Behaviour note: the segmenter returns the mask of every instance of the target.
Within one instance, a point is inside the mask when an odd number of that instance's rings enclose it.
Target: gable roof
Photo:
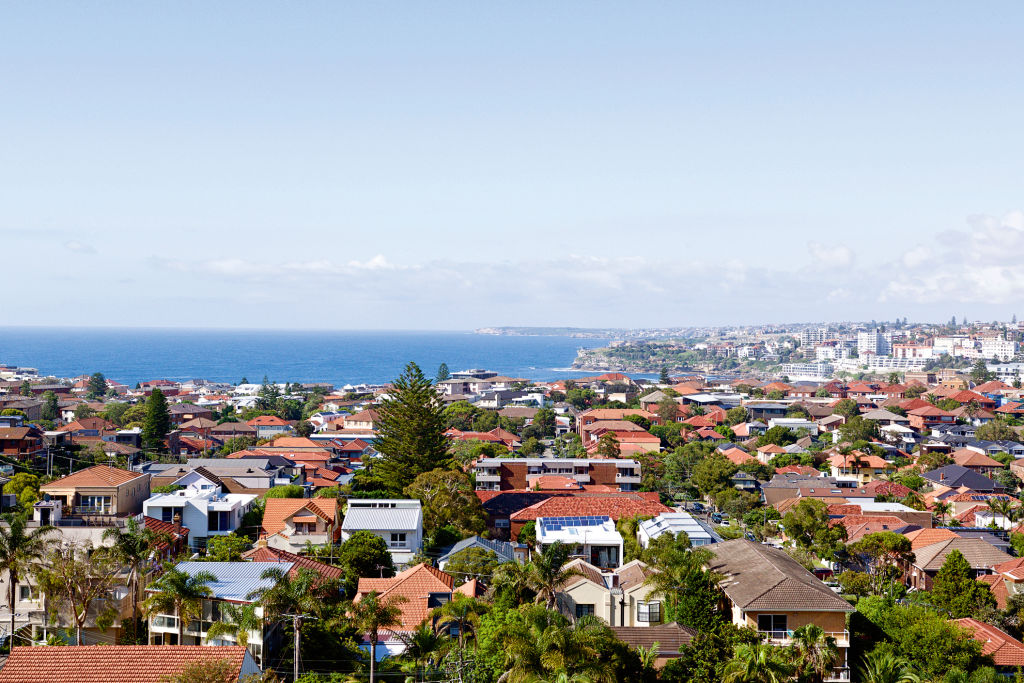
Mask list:
[[[958,538],[957,534],[950,530],[939,528],[926,528],[908,532],[904,534],[911,542],[911,548],[915,552],[921,548],[943,541]]]
[[[720,586],[734,604],[744,610],[779,609],[787,611],[819,611],[852,612],[853,608],[848,602],[838,597],[834,592],[785,552],[743,539],[736,539],[706,546],[715,555],[709,564],[710,569],[723,575]]]
[[[167,677],[182,672],[188,665],[224,660],[230,662],[232,673],[225,681],[237,681],[241,675],[247,650],[240,646],[122,645],[93,645],[89,646],[16,646],[0,671],[0,683],[37,683],[44,681],[51,683],[162,683]]]
[[[305,556],[299,555],[283,550],[266,546],[259,546],[242,553],[241,557],[245,560],[256,562],[276,562],[287,563],[291,565],[289,572],[293,577],[302,569],[307,569],[315,571],[323,577],[329,579],[341,579],[345,573],[341,568],[326,564]]]
[[[1024,644],[996,627],[972,618],[962,618],[953,621],[959,626],[967,630],[974,639],[982,643],[982,654],[991,657],[997,667],[1024,666]]]
[[[269,535],[282,532],[285,528],[285,520],[301,510],[308,510],[329,524],[333,523],[337,516],[338,510],[338,500],[334,498],[267,498],[263,517],[262,528],[263,532]]]
[[[1004,488],[996,482],[972,470],[960,465],[952,464],[924,473],[920,475],[929,481],[953,488],[964,486],[977,491],[991,491]]]
[[[1002,464],[985,454],[966,448],[956,450],[951,454],[955,464],[966,467],[980,467],[1001,468]]]
[[[119,486],[146,475],[104,465],[94,465],[39,487],[41,491],[49,489],[59,490],[69,487],[98,487]]]
[[[949,554],[954,550],[959,550],[973,569],[990,568],[1012,559],[1010,555],[999,550],[986,541],[979,538],[958,538],[944,540],[921,548],[915,551],[916,558],[913,564],[926,571],[938,571]]]
[[[397,605],[401,613],[400,624],[387,630],[391,632],[412,630],[429,617],[429,600],[432,593],[451,593],[454,585],[454,577],[425,563],[421,563],[403,571],[392,578],[359,578],[357,593],[353,601],[357,602],[368,593],[376,591],[383,602],[392,596],[402,596],[407,600]]]

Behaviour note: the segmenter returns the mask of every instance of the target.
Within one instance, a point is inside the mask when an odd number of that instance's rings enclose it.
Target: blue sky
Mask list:
[[[0,318],[6,324],[231,326],[446,329],[505,324],[652,326],[863,318],[1009,317],[1024,294],[1024,126],[1024,61],[1019,58],[1020,3],[694,3],[53,3],[7,4],[0,12],[0,233],[8,285]]]

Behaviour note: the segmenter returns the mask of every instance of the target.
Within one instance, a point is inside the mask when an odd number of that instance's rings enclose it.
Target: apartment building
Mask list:
[[[477,461],[474,467],[476,490],[485,491],[525,490],[533,487],[537,479],[544,476],[553,475],[572,479],[582,485],[600,485],[616,487],[621,491],[637,491],[641,482],[641,466],[638,461],[630,459],[576,459],[554,458],[484,458]]]

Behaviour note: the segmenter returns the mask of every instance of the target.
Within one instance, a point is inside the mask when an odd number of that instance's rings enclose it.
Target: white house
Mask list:
[[[422,507],[419,500],[411,499],[350,499],[341,530],[342,541],[347,541],[355,531],[366,530],[380,537],[387,543],[394,562],[398,565],[408,564],[421,547],[423,539],[423,526]]]
[[[677,512],[673,513],[663,513],[654,518],[641,522],[638,528],[637,537],[640,544],[643,548],[647,548],[651,541],[667,533],[675,534],[686,533],[692,546],[701,546],[719,542],[723,540],[710,526],[696,519],[687,512]]]
[[[197,549],[204,548],[209,536],[227,535],[241,526],[243,516],[251,507],[257,496],[252,494],[223,494],[219,485],[211,483],[199,475],[195,482],[173,493],[155,495],[143,502],[143,514],[166,522],[174,522],[176,516],[180,516],[180,523],[189,529],[190,546]]]
[[[540,550],[557,542],[567,545],[573,549],[570,557],[583,559],[589,563],[602,569],[614,569],[621,566],[623,555],[623,540],[610,517],[606,515],[539,518],[536,521],[536,533],[537,543]]]

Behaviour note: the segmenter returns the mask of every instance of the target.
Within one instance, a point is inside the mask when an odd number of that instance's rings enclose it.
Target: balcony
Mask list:
[[[766,637],[769,642],[776,645],[787,645],[792,643],[794,630],[785,630],[769,631],[759,630],[759,634]],[[849,632],[844,630],[840,632],[824,632],[825,636],[834,638],[838,647],[846,648],[850,646]]]
[[[641,476],[636,474],[628,473],[617,473],[614,480],[618,483],[630,483],[641,484]]]
[[[827,682],[846,682],[851,681],[851,672],[849,668],[837,668],[833,670],[832,675],[823,679]]]
[[[500,482],[501,476],[495,472],[491,471],[484,470],[476,473],[476,481],[481,482]]]
[[[576,481],[582,484],[586,484],[591,482],[591,478],[590,474],[586,473],[580,473],[578,472],[571,475]]]
[[[177,618],[173,616],[161,615],[151,618],[151,628],[156,629],[165,629],[171,631],[177,631]]]

